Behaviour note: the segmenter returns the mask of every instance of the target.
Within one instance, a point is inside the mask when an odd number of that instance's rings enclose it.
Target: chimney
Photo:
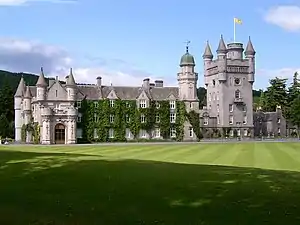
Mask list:
[[[51,87],[55,82],[55,78],[50,78],[48,79],[49,83],[49,87]]]
[[[143,81],[143,86],[145,89],[149,89],[150,87],[150,79],[149,78],[145,78]]]
[[[163,87],[163,80],[155,80],[155,87]]]
[[[102,86],[102,77],[99,76],[96,78],[97,82],[97,86],[100,87]]]

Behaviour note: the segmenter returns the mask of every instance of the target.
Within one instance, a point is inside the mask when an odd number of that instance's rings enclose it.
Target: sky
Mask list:
[[[47,77],[58,76],[62,79],[67,75],[71,66],[77,83],[96,83],[96,77],[102,76],[104,84],[140,86],[143,79],[148,77],[152,80],[163,79],[165,84],[169,86],[177,85],[176,75],[179,70],[180,57],[185,53],[185,41],[190,40],[190,53],[194,55],[196,62],[196,70],[199,74],[198,86],[203,86],[203,68],[202,56],[207,40],[210,44],[213,52],[215,53],[221,33],[227,43],[233,41],[233,18],[237,17],[243,21],[243,25],[236,25],[236,41],[246,44],[250,35],[256,52],[256,81],[253,88],[265,88],[271,78],[277,77],[292,78],[294,71],[300,71],[299,51],[300,47],[300,2],[296,0],[267,0],[261,1],[255,0],[242,2],[237,0],[225,1],[215,0],[207,1],[191,0],[187,1],[179,0],[142,0],[31,0],[0,0],[0,69],[16,72],[40,73],[40,66],[44,68]]]

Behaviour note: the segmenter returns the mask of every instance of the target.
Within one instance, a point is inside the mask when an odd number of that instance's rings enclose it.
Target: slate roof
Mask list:
[[[102,98],[107,98],[108,94],[113,90],[114,90],[118,98],[122,99],[123,100],[136,100],[143,91],[144,89],[141,87],[118,86],[101,86],[101,88],[96,85],[77,85],[78,91],[84,95],[86,99],[91,100],[97,100]],[[149,91],[145,90],[146,93],[148,97],[154,100],[163,100],[168,99],[172,94],[176,98],[178,98],[179,91],[178,87],[150,87]],[[31,85],[30,90],[33,96],[36,96],[36,87]],[[63,86],[65,86],[64,83]]]

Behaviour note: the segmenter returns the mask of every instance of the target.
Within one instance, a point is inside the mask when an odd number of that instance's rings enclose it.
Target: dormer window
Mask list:
[[[140,107],[141,108],[146,108],[146,100],[140,100],[140,105],[139,103]]]

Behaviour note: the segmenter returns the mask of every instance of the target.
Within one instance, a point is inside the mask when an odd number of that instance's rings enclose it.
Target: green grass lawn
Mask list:
[[[120,225],[135,224],[194,225],[253,225],[261,224],[284,225],[300,225],[300,143],[247,143],[221,144],[183,144],[87,146],[0,146],[0,225],[16,224],[25,225],[29,224]]]

